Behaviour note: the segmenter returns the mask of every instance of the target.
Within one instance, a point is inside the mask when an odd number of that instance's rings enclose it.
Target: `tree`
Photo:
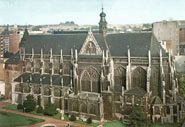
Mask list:
[[[72,114],[69,120],[72,121],[76,121],[76,118],[74,114]]]
[[[34,95],[29,95],[25,98],[27,99],[25,101],[24,99],[23,106],[25,110],[25,112],[30,112],[35,110],[36,106],[36,102],[33,96]]]
[[[134,106],[132,109],[132,111],[129,117],[129,121],[130,123],[129,127],[146,127],[147,123],[147,120],[146,115],[142,110],[140,106]]]
[[[56,106],[53,104],[52,104],[49,102],[45,107],[43,112],[44,114],[45,115],[52,116],[56,114],[57,114]]]
[[[38,113],[43,113],[43,108],[40,106],[39,106],[36,111]]]
[[[93,123],[92,122],[92,118],[89,117],[86,122],[89,124]]]
[[[23,109],[23,105],[22,104],[18,104],[17,107],[18,110]]]

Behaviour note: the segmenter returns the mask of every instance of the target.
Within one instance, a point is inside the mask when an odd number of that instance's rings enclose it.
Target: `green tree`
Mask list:
[[[76,121],[76,118],[74,114],[72,114],[69,120],[72,121]]]
[[[92,122],[92,118],[89,117],[86,122],[89,124],[93,123]]]
[[[17,107],[18,110],[23,109],[23,105],[22,104],[18,104]]]
[[[37,113],[43,113],[43,109],[40,105],[36,110]]]
[[[147,120],[146,115],[142,110],[140,106],[134,106],[132,109],[132,111],[129,117],[129,123],[130,121],[129,127],[146,127],[147,123]]]
[[[45,107],[43,112],[44,114],[45,115],[52,116],[56,114],[57,114],[56,106],[54,104],[48,103]]]
[[[23,106],[25,110],[25,112],[30,112],[35,110],[36,106],[36,102],[33,96],[34,95],[29,95],[25,98],[27,99],[25,101],[24,99]]]

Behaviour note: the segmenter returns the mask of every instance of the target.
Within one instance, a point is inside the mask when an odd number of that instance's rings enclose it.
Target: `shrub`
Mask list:
[[[33,96],[34,95],[29,95],[25,98],[27,99],[23,102],[23,107],[25,108],[25,112],[30,112],[35,110],[36,106],[36,102]]]
[[[57,112],[56,108],[54,104],[48,103],[45,107],[45,109],[43,111],[44,115],[52,116],[56,114],[57,114]]]
[[[92,122],[92,118],[89,117],[86,122],[89,124],[93,123]]]
[[[132,111],[129,117],[130,124],[129,127],[146,127],[147,123],[147,120],[145,112],[144,112],[140,106],[134,106],[132,109]]]
[[[76,118],[74,114],[72,114],[69,120],[72,121],[76,121]]]
[[[18,110],[23,109],[23,105],[22,104],[18,104],[17,107]]]
[[[36,111],[38,113],[43,113],[43,108],[40,106],[39,106]]]

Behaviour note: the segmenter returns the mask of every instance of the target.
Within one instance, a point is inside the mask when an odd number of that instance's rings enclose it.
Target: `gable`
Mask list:
[[[102,51],[99,45],[91,31],[88,33],[88,35],[83,45],[82,46],[82,47],[79,53],[81,55],[102,55]]]

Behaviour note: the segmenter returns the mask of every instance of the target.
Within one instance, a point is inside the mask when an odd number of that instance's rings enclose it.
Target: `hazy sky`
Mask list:
[[[0,0],[0,24],[32,24],[36,25],[37,24],[57,24],[61,22],[69,21],[73,21],[79,24],[98,24],[99,20],[99,14],[101,11],[102,1],[104,5],[104,10],[107,15],[106,17],[108,24],[130,24],[145,23],[171,19],[176,20],[185,20],[185,0],[4,0]]]

